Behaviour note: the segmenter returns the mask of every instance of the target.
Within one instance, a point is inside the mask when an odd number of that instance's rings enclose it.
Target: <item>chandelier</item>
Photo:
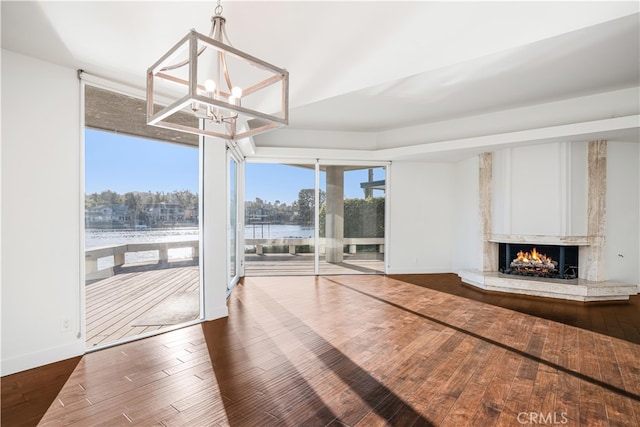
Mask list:
[[[287,71],[234,48],[229,41],[225,28],[226,21],[222,14],[222,7],[218,0],[209,35],[204,36],[193,29],[147,70],[147,124],[169,129],[230,140],[238,140],[271,130],[288,124],[288,89],[289,75]],[[202,120],[193,120],[194,116]]]

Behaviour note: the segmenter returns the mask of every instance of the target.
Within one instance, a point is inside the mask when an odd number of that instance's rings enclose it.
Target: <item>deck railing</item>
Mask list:
[[[89,282],[110,277],[116,274],[117,268],[125,265],[125,255],[129,253],[158,251],[158,258],[153,261],[163,265],[169,262],[169,249],[178,249],[191,248],[191,258],[199,257],[199,240],[187,240],[189,241],[165,242],[133,243],[86,249],[85,254],[85,280]],[[289,254],[295,254],[299,246],[314,245],[314,238],[261,238],[259,239],[244,239],[245,246],[255,246],[257,255],[264,254],[264,246],[288,246]],[[357,253],[358,246],[371,245],[378,245],[378,253],[384,253],[384,238],[343,238],[344,245],[348,247],[348,253],[353,254]],[[98,269],[98,259],[112,257],[113,264],[106,268]],[[325,247],[325,238],[319,238],[319,253],[323,255]]]
[[[264,246],[288,246],[289,254],[295,254],[298,246],[314,245],[314,238],[262,238],[258,239],[245,239],[245,246],[256,246],[256,254],[261,255],[264,253]],[[358,246],[371,245],[378,245],[378,253],[384,253],[384,238],[344,238],[343,242],[345,246],[349,245],[348,253],[353,254],[357,253]],[[325,238],[319,238],[319,253],[323,254],[325,251]]]
[[[166,264],[169,260],[169,249],[178,249],[191,248],[191,258],[197,258],[199,255],[199,240],[187,240],[189,241],[165,242],[131,243],[111,246],[107,246],[88,249],[85,252],[85,281],[92,281],[102,279],[113,276],[115,273],[114,269],[125,264],[125,254],[130,253],[153,251],[158,251],[157,263],[162,264]],[[98,268],[98,259],[111,257],[113,261],[113,266],[101,269]]]

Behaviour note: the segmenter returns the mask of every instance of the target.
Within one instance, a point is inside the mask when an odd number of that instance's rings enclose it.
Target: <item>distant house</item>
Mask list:
[[[85,213],[85,220],[88,227],[110,226],[108,227],[118,226],[123,227],[128,225],[131,221],[132,215],[127,206],[123,205],[117,205],[103,205],[94,207],[86,210]]]
[[[185,220],[189,222],[193,222],[197,223],[199,218],[199,209],[196,205],[196,207],[191,207],[185,208]]]
[[[180,223],[185,221],[185,209],[181,204],[167,203],[149,203],[151,204],[146,204],[144,208],[147,215],[148,220],[151,225],[171,224]]]

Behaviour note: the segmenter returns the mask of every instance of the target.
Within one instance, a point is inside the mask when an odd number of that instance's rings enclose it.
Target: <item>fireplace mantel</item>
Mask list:
[[[563,246],[589,246],[588,236],[563,236],[541,235],[504,234],[492,234],[489,239],[490,242],[499,243],[528,244],[550,245]]]

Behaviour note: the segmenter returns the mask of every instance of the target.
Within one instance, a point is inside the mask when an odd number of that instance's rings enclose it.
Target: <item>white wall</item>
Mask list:
[[[80,326],[80,202],[80,93],[76,70],[61,67],[2,50],[2,255],[2,375],[82,354],[84,350],[84,341],[77,337]],[[61,332],[63,319],[69,319],[70,331]]]
[[[396,161],[391,166],[391,170],[388,197],[390,221],[389,228],[389,249],[388,274],[451,272],[453,243],[452,239],[454,215],[454,168],[453,164],[418,162],[406,162]]]
[[[479,157],[475,156],[471,158],[457,163],[454,172],[454,210],[453,244],[452,271],[456,273],[463,269],[482,270],[482,241],[479,204]]]
[[[639,266],[640,254],[639,250],[640,242],[640,203],[639,199],[640,165],[639,159],[640,145],[636,143],[622,143],[609,141],[607,145],[607,171],[606,226],[606,276],[608,280],[617,280],[634,284],[640,284],[640,273]]]

